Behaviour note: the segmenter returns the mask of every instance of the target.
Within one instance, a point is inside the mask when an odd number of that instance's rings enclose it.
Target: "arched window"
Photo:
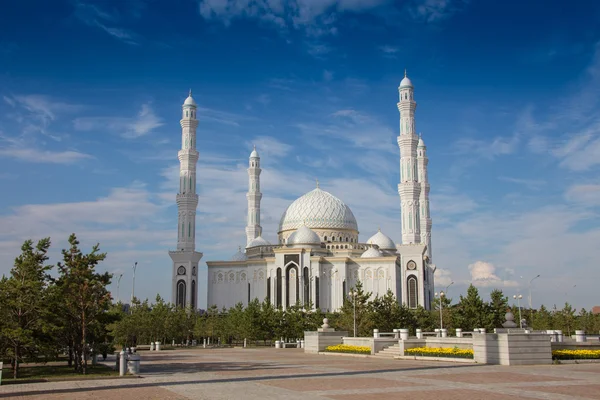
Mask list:
[[[276,277],[276,307],[281,307],[282,305],[282,272],[281,268],[277,268]]]
[[[177,283],[177,298],[176,296],[177,302],[177,306],[184,308],[186,304],[185,305],[186,295],[186,285],[185,281],[181,280]]]
[[[304,267],[303,270],[303,274],[304,296],[303,294],[304,300],[304,304],[305,306],[309,304],[311,300],[310,297],[310,284],[309,271],[308,267]]]
[[[186,117],[188,117],[188,111],[186,109]]]
[[[191,298],[191,306],[192,310],[195,310],[196,305],[195,302],[196,284],[195,280],[193,280],[192,282],[191,289],[192,287]]]
[[[327,236],[324,236],[324,241],[327,241]]]
[[[348,236],[347,238],[346,236],[345,241],[348,242],[349,240]]]
[[[271,302],[271,279],[269,276],[267,279],[267,293],[266,297],[268,300],[270,304]]]
[[[415,276],[411,275],[407,280],[408,307],[411,308],[416,308],[418,304],[418,288],[417,279]]]

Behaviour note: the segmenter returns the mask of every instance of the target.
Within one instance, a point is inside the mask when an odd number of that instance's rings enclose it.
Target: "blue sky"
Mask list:
[[[600,4],[581,0],[576,8],[559,1],[540,2],[440,0],[333,0],[67,1],[14,2],[0,14],[0,274],[8,272],[23,240],[51,236],[54,242],[52,262],[56,262],[70,232],[76,232],[87,249],[97,241],[109,255],[102,268],[122,276],[120,298],[131,296],[131,265],[137,260],[136,295],[152,298],[158,293],[170,299],[171,262],[166,251],[176,245],[177,152],[180,146],[180,107],[190,87],[199,106],[199,194],[197,247],[206,260],[229,259],[245,241],[247,158],[254,143],[262,156],[263,224],[266,239],[275,241],[277,221],[290,202],[314,187],[314,181],[349,204],[357,218],[362,241],[376,232],[378,226],[398,243],[400,239],[399,199],[397,193],[399,151],[395,140],[398,133],[397,88],[405,67],[416,88],[417,128],[428,146],[433,226],[433,257],[439,269],[435,281],[442,287],[454,281],[448,296],[456,298],[473,281],[486,297],[492,287],[527,296],[529,279],[541,275],[533,284],[533,305],[570,303],[589,309],[597,300],[600,187],[600,115]],[[200,305],[205,303],[205,285],[200,282]]]

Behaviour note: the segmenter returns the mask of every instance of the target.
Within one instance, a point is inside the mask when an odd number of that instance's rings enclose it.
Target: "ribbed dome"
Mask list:
[[[268,241],[259,236],[251,241],[246,247],[247,248],[249,248],[259,246],[266,246],[271,245]]]
[[[320,244],[321,242],[320,237],[313,231],[305,225],[303,225],[288,238],[288,244]]]
[[[361,258],[373,258],[380,257],[383,255],[382,254],[379,250],[374,247],[371,247],[365,251],[361,256]]]
[[[377,233],[367,240],[367,244],[376,245],[381,249],[386,250],[395,250],[396,246],[393,240],[384,234],[379,230]]]
[[[419,136],[418,147],[420,148],[424,148],[425,146],[423,139],[420,137]]]
[[[327,192],[317,187],[294,201],[283,214],[279,226],[279,232],[283,231],[296,229],[304,225],[313,229],[348,229],[358,231],[357,222],[350,208],[339,199]]]
[[[247,258],[246,254],[242,251],[241,247],[239,247],[237,252],[232,256],[231,261],[246,261],[247,259]]]

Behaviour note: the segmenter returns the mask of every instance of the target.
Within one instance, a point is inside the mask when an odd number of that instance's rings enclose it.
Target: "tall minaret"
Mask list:
[[[246,195],[248,203],[248,213],[246,230],[247,244],[262,234],[262,228],[260,225],[260,203],[262,196],[260,189],[260,176],[261,172],[260,163],[260,158],[256,150],[255,146],[249,158],[249,166],[248,170],[249,180],[249,186],[247,195]]]
[[[431,233],[432,221],[430,217],[429,199],[430,185],[428,181],[428,172],[427,168],[428,164],[427,149],[421,137],[420,136],[417,148],[418,179],[420,183],[421,189],[419,201],[420,205],[420,227],[421,243],[426,244],[427,248],[426,253],[430,263],[432,262]]]
[[[178,154],[180,165],[179,181],[180,185],[179,192],[176,197],[178,209],[178,222],[177,229],[178,235],[176,251],[170,251],[169,254],[173,261],[172,279],[172,302],[178,306],[197,309],[197,286],[198,264],[203,254],[195,251],[195,238],[196,210],[198,202],[198,196],[196,192],[196,166],[199,156],[196,146],[196,130],[198,123],[196,116],[197,107],[190,90],[189,94],[182,107],[182,118],[180,122],[182,130],[182,147]]]
[[[414,91],[412,83],[406,75],[406,69],[405,74],[399,86],[399,101],[397,105],[400,115],[400,134],[397,139],[400,150],[400,183],[398,187],[401,203],[402,229],[402,244],[419,243],[421,239],[420,234],[419,201],[421,187],[418,181],[417,170],[417,146],[419,138],[415,133],[415,117],[416,103],[413,97]]]

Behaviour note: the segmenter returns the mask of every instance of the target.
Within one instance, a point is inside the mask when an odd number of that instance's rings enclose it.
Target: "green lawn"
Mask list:
[[[120,374],[111,368],[104,365],[88,365],[87,374],[84,375],[74,372],[72,367],[65,365],[41,365],[21,367],[19,371],[19,378],[16,380],[12,378],[12,370],[9,364],[4,364],[2,376],[2,385],[14,383],[24,383],[28,381],[38,381],[42,382],[49,381],[61,381],[90,379],[94,379],[113,376],[116,377]]]

